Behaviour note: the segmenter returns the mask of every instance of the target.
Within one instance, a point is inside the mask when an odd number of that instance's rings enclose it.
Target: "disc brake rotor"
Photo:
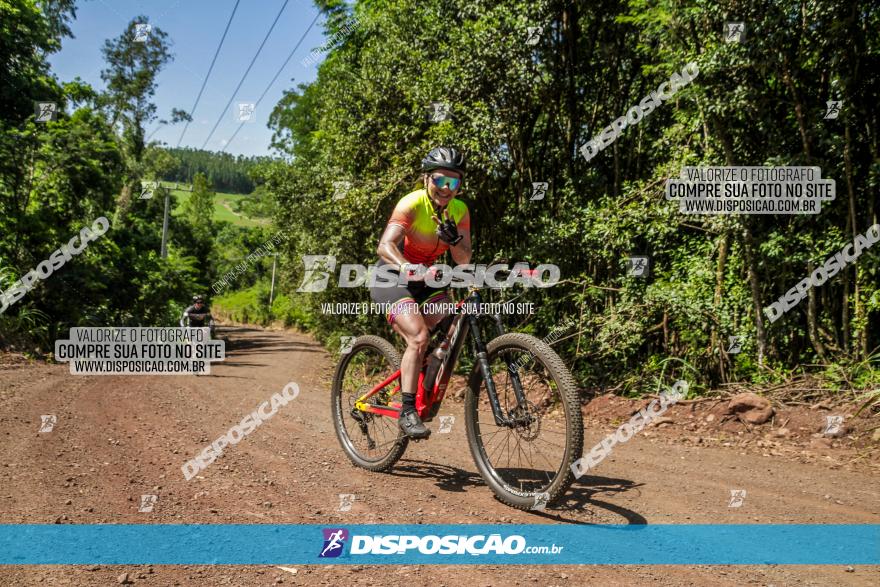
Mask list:
[[[514,429],[519,437],[526,441],[531,441],[539,436],[541,424],[541,417],[536,405],[529,400],[527,408],[517,407],[512,410],[510,416],[515,423]]]

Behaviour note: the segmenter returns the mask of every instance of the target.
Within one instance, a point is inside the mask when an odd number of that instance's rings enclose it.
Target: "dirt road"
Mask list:
[[[618,447],[595,473],[577,481],[562,507],[539,513],[518,512],[497,502],[477,474],[466,445],[461,403],[447,402],[440,413],[457,416],[451,432],[411,446],[391,475],[371,473],[354,468],[339,449],[330,419],[328,392],[334,358],[308,336],[236,327],[231,329],[226,361],[213,366],[211,376],[71,376],[67,366],[23,362],[0,364],[0,509],[3,523],[289,523],[334,524],[369,523],[571,523],[658,524],[705,523],[880,523],[880,487],[876,468],[842,465],[830,457],[801,462],[797,454],[761,455],[732,447],[695,445],[656,430]],[[0,567],[0,585],[115,585],[124,572],[135,585],[414,585],[706,585],[880,585],[879,567],[801,566],[568,566],[550,567],[483,566],[365,567],[298,566],[288,570],[267,566]],[[301,395],[189,482],[184,479],[180,466],[292,380],[300,386]],[[585,447],[597,442],[611,428],[586,421]],[[158,495],[152,513],[139,513],[140,495]],[[741,507],[729,508],[731,489],[748,491]],[[44,414],[58,416],[52,432],[38,433]],[[339,512],[340,493],[356,495],[351,511]]]

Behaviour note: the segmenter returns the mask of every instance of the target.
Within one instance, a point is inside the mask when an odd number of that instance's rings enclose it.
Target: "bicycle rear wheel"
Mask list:
[[[502,413],[516,423],[509,426],[496,424],[482,371],[476,366],[471,375],[465,403],[466,428],[471,452],[479,472],[499,500],[518,509],[536,509],[561,497],[575,479],[569,466],[581,456],[583,441],[583,420],[575,381],[559,356],[545,343],[532,336],[519,333],[508,333],[493,339],[487,346],[487,358]],[[516,365],[526,400],[526,406],[519,406],[514,391],[514,382],[505,359]]]
[[[355,406],[355,401],[369,390],[389,377],[400,367],[400,357],[391,343],[378,336],[361,336],[355,340],[350,352],[343,356],[336,370],[331,391],[331,408],[335,431],[342,447],[349,458],[355,465],[371,471],[384,471],[389,469],[400,459],[408,444],[408,438],[398,429],[397,419],[359,410]],[[375,405],[386,406],[391,402],[390,392],[399,381],[389,384],[387,389],[376,394],[366,401]]]

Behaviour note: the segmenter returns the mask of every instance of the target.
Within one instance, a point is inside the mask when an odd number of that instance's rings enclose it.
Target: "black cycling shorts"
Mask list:
[[[395,280],[394,285],[386,287],[381,287],[377,285],[370,287],[371,299],[377,303],[387,305],[386,318],[392,324],[395,316],[406,312],[415,313],[416,309],[420,310],[427,304],[432,304],[450,301],[447,292],[447,288],[437,288],[429,286],[421,281],[410,281],[400,286]],[[375,266],[387,265],[387,263],[379,262]],[[393,270],[394,275],[399,275],[399,271]]]

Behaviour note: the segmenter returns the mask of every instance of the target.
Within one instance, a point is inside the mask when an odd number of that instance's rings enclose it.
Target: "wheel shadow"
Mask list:
[[[482,478],[478,474],[472,473],[456,467],[420,461],[402,460],[388,473],[393,476],[405,478],[419,478],[432,480],[437,488],[444,491],[462,493],[469,487],[485,485]]]
[[[564,496],[554,504],[541,511],[533,511],[534,515],[558,522],[582,525],[593,525],[597,523],[575,518],[592,507],[603,509],[624,519],[630,525],[648,525],[647,519],[637,512],[613,503],[595,498],[598,496],[611,496],[630,491],[638,491],[644,484],[625,479],[591,476],[584,476],[574,483]]]
[[[542,510],[536,510],[527,513],[560,523],[583,525],[597,525],[597,523],[580,519],[584,512],[590,509],[602,509],[626,520],[628,525],[648,525],[647,519],[640,514],[625,507],[596,498],[595,496],[614,495],[630,491],[638,491],[644,484],[625,479],[591,476],[584,476],[570,488],[562,499]],[[420,461],[403,460],[387,474],[404,478],[419,478],[431,480],[439,490],[461,493],[468,487],[482,487],[491,492],[480,475],[456,467]]]

